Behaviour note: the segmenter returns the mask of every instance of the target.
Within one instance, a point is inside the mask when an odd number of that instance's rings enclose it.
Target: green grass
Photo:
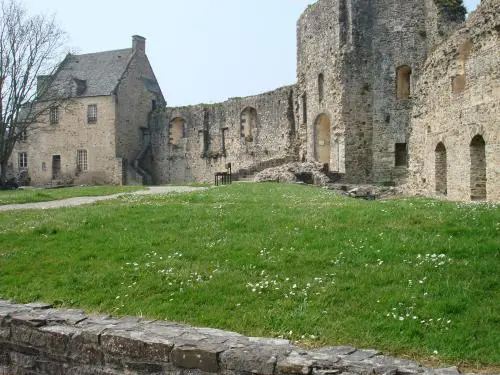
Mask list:
[[[500,365],[500,211],[497,206],[484,204],[464,204],[416,198],[385,201],[365,201],[341,197],[330,191],[304,186],[268,183],[264,184],[237,184],[198,192],[157,196],[126,196],[94,205],[53,210],[16,212],[0,215],[0,296],[23,302],[40,301],[118,315],[139,315],[231,330],[250,335],[280,336],[314,345],[349,345],[378,348],[395,355],[405,354],[418,359],[433,359],[447,363],[492,366]]]
[[[142,186],[79,186],[77,187],[51,188],[27,188],[15,190],[0,190],[0,205],[41,202],[56,200],[74,197],[92,196],[109,195],[124,192],[131,192],[144,189]]]

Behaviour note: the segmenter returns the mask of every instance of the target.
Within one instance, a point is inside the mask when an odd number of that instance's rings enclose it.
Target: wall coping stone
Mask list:
[[[0,375],[13,373],[40,374],[153,374],[205,375],[210,374],[237,375],[369,375],[460,375],[456,367],[437,369],[426,368],[414,361],[386,356],[377,350],[341,346],[307,350],[297,347],[287,340],[244,336],[237,333],[209,328],[202,328],[165,321],[147,320],[135,317],[114,318],[109,316],[86,315],[82,310],[54,308],[50,305],[37,303],[23,305],[0,299]]]

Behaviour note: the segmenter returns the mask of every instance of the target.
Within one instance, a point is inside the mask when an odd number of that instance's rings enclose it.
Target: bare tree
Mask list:
[[[60,98],[55,92],[48,93],[50,84],[37,85],[38,76],[44,76],[46,83],[50,83],[50,78],[55,71],[62,52],[62,48],[65,38],[65,33],[58,27],[54,17],[48,17],[44,15],[29,15],[24,7],[17,0],[1,0],[0,25],[0,186],[6,182],[8,161],[16,143],[25,136],[27,131],[35,125]]]

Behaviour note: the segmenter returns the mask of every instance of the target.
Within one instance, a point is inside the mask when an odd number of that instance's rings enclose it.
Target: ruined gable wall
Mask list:
[[[18,142],[11,158],[14,170],[18,172],[18,152],[28,152],[28,172],[31,178],[31,185],[43,185],[52,183],[52,155],[61,155],[61,181],[70,182],[77,184],[91,183],[108,184],[121,184],[121,165],[115,156],[115,106],[114,99],[110,96],[103,97],[89,97],[69,100],[59,107],[59,123],[50,125],[48,112],[39,124],[34,124],[32,129],[28,131],[27,141]],[[79,149],[87,150],[88,164],[88,171],[77,172],[77,153]],[[87,106],[91,104],[97,104],[97,122],[93,124],[87,124]]]
[[[225,170],[226,163],[232,163],[232,172],[257,169],[294,156],[293,145],[295,130],[293,107],[294,86],[289,86],[259,95],[242,98],[234,98],[222,103],[173,108],[167,108],[163,120],[152,132],[155,178],[158,183],[203,181],[208,182],[213,181],[215,172]],[[175,119],[181,119],[184,124],[183,136],[178,140],[174,123],[180,123]],[[255,121],[247,118],[252,108],[256,111]],[[250,126],[250,130],[244,128]]]
[[[482,136],[485,142],[487,200],[500,201],[500,72],[499,68],[500,64],[500,3],[495,0],[483,0],[477,11],[470,15],[465,26],[437,49],[428,59],[416,90],[416,100],[412,115],[410,143],[410,170],[411,178],[407,187],[409,193],[435,194],[437,178],[442,178],[444,172],[447,178],[447,196],[454,200],[470,200],[471,192],[470,180],[471,170],[471,159],[470,146],[472,138],[476,135]],[[436,147],[440,141],[446,149],[447,157],[447,168],[436,175]]]

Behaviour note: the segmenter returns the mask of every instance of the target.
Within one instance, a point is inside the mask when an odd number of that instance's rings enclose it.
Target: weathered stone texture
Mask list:
[[[215,172],[225,170],[226,163],[231,163],[233,173],[242,172],[262,163],[262,169],[277,160],[281,163],[288,158],[293,158],[293,138],[294,134],[293,113],[293,101],[294,87],[290,86],[256,96],[241,98],[233,98],[224,103],[209,105],[201,105],[167,109],[162,120],[156,123],[153,132],[153,147],[155,179],[158,183],[196,181],[213,181]],[[179,123],[183,124],[182,138],[173,143],[173,132],[179,132],[172,127]]]
[[[0,328],[19,332],[15,334],[0,336],[0,374],[35,374],[39,375],[68,374],[115,375],[119,374],[222,375],[362,375],[367,374],[404,375],[459,375],[457,368],[437,369],[427,369],[412,361],[383,356],[377,350],[363,350],[350,347],[331,347],[314,350],[304,350],[294,346],[287,340],[264,338],[246,337],[236,333],[207,328],[199,328],[163,321],[146,321],[135,318],[114,319],[107,317],[87,316],[80,311],[51,309],[41,310],[0,300]]]
[[[500,76],[499,72],[500,60],[500,2],[493,0],[483,0],[477,11],[469,16],[466,25],[433,52],[426,62],[415,92],[415,103],[412,114],[412,132],[410,138],[410,179],[406,187],[409,193],[438,194],[447,194],[448,198],[456,200],[485,199],[500,202]],[[457,84],[457,76],[461,80]]]

